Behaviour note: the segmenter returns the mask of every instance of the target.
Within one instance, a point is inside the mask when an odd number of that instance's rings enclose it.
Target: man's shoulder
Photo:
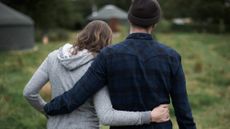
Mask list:
[[[168,46],[163,43],[159,42],[156,42],[156,48],[160,54],[164,54],[171,57],[177,57],[175,58],[180,57],[180,54],[173,48]]]
[[[153,49],[150,50],[155,51],[154,54],[155,55],[159,55],[163,56],[161,55],[168,56],[174,58],[180,58],[180,54],[173,48],[168,46],[163,43],[157,41],[153,41],[155,45],[153,45]],[[128,47],[124,42],[125,42],[127,41],[122,41],[122,42],[112,45],[106,47],[101,50],[101,53],[104,55],[113,55],[119,53],[128,53],[129,51],[129,47],[128,49],[129,45]],[[150,54],[152,53],[151,51]]]

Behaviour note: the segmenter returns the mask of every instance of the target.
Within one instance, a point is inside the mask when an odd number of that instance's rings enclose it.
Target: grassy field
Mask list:
[[[182,60],[186,75],[188,93],[192,108],[194,117],[197,124],[198,129],[228,129],[230,126],[230,52],[230,35],[217,35],[207,34],[185,33],[178,33],[172,34],[157,34],[157,39],[166,44],[176,49],[182,56]],[[46,124],[46,118],[30,107],[28,103],[24,99],[22,95],[22,91],[25,85],[33,73],[48,53],[62,45],[61,43],[51,43],[47,45],[37,44],[37,50],[29,52],[0,52],[0,125],[0,129],[44,129]],[[173,109],[171,109],[171,114],[175,129],[177,127],[173,113]],[[116,41],[121,40],[121,38],[114,40]]]

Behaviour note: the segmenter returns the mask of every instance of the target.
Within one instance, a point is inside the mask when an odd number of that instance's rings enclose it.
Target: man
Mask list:
[[[131,27],[129,36],[122,42],[116,45],[108,47],[102,50],[97,57],[94,62],[84,76],[75,85],[71,90],[54,99],[43,108],[48,115],[53,115],[69,113],[81,105],[91,96],[105,85],[108,87],[110,94],[112,103],[114,108],[119,110],[142,111],[150,110],[162,104],[170,104],[170,95],[174,107],[177,120],[180,129],[196,129],[187,97],[184,73],[182,68],[180,55],[174,50],[159,43],[152,38],[151,33],[154,28],[155,24],[159,22],[161,11],[159,4],[156,0],[134,0],[129,10],[128,17]],[[111,129],[172,129],[172,125],[171,120],[163,123],[152,123],[147,125],[135,126],[111,127]]]

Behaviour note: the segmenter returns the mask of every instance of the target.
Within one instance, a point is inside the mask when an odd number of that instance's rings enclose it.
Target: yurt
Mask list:
[[[111,28],[112,28],[113,32],[115,32],[119,31],[118,27],[119,23],[124,22],[122,21],[127,21],[127,12],[126,12],[123,10],[113,5],[107,5],[101,8],[101,9],[97,11],[93,11],[91,15],[89,17],[88,15],[88,20],[102,20],[107,21]]]
[[[33,20],[29,17],[7,6],[0,2],[0,51],[11,50],[23,50],[30,49],[34,47],[34,25]]]

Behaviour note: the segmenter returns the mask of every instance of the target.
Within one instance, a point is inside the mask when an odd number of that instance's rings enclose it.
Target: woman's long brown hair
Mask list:
[[[74,50],[73,49],[73,54],[77,54],[77,52],[83,50],[83,49],[87,49],[89,51],[93,53],[97,53],[103,48],[107,46],[111,43],[112,37],[112,31],[108,24],[103,21],[99,20],[95,20],[87,24],[83,30],[77,35],[77,38],[73,46]]]

